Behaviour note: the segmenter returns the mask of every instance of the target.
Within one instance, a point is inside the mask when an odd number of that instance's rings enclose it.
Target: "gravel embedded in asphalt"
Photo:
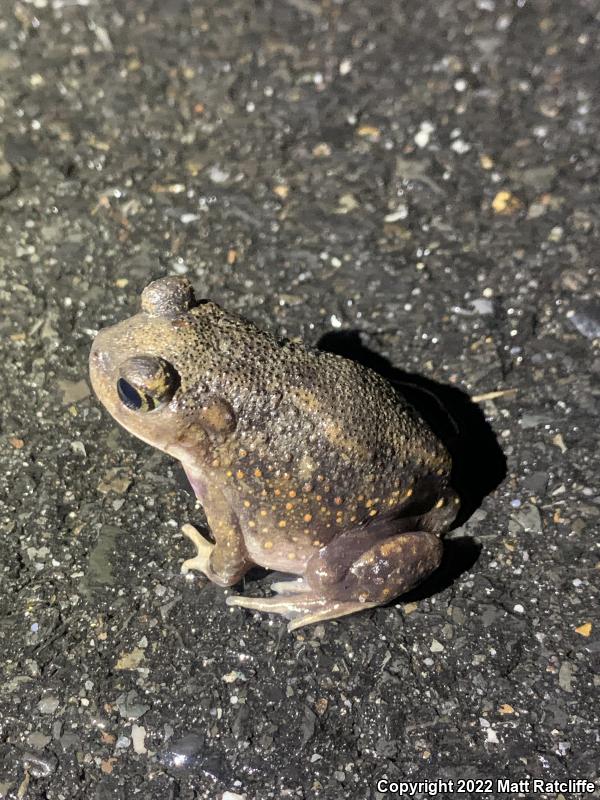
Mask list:
[[[0,345],[4,395],[0,413],[0,797],[48,800],[378,798],[377,780],[598,779],[599,528],[597,390],[599,361],[598,245],[600,142],[598,5],[587,0],[421,2],[283,0],[255,3],[47,0],[0,2]],[[357,616],[287,634],[282,620],[226,607],[224,590],[178,572],[191,547],[178,530],[183,522],[204,523],[178,464],[118,429],[90,392],[86,358],[96,330],[133,313],[144,285],[163,274],[186,274],[204,295],[272,330],[360,358],[402,384],[424,415],[436,417],[451,439],[468,516],[448,537],[441,572],[406,598]],[[245,580],[248,593],[267,593],[271,577],[259,571]],[[459,437],[440,411],[440,402],[460,418]]]

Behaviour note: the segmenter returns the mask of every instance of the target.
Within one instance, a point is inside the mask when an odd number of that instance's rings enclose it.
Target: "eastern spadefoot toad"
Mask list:
[[[188,524],[182,529],[198,549],[196,556],[183,563],[182,571],[198,570],[220,586],[233,586],[255,564],[299,577],[271,585],[277,596],[268,598],[228,597],[227,604],[282,614],[291,620],[290,629],[384,604],[415,586],[438,567],[442,553],[441,535],[456,517],[459,501],[449,482],[451,461],[446,449],[398,392],[378,374],[350,360],[297,343],[279,339],[209,300],[196,301],[190,281],[181,277],[167,277],[152,283],[143,291],[140,313],[98,333],[90,354],[90,374],[95,393],[114,418],[132,434],[180,460],[208,519],[214,544]]]

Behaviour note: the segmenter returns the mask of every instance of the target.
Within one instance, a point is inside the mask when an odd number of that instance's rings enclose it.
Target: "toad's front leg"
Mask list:
[[[227,587],[237,583],[253,564],[248,556],[242,534],[237,520],[227,507],[223,497],[212,495],[205,500],[204,508],[211,531],[215,539],[214,544],[205,539],[196,528],[189,524],[182,525],[182,531],[195,545],[197,552],[194,557],[183,562],[181,572],[186,574],[193,570],[199,571],[219,586]]]

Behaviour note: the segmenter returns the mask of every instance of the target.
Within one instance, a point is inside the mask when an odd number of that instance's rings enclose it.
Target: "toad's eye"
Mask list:
[[[144,401],[139,391],[124,379],[120,378],[117,383],[117,391],[121,402],[131,410],[139,410],[142,408]]]
[[[129,410],[148,412],[171,400],[180,385],[180,378],[174,367],[162,358],[144,355],[128,359],[120,366],[120,374],[116,388],[120,400]]]

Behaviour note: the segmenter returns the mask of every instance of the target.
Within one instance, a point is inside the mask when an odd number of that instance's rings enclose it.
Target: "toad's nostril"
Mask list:
[[[102,367],[104,359],[104,355],[101,351],[97,349],[93,349],[90,355],[90,365],[92,368],[100,370]]]
[[[94,346],[90,354],[90,368],[98,372],[107,372],[110,368],[109,359],[106,352]]]

